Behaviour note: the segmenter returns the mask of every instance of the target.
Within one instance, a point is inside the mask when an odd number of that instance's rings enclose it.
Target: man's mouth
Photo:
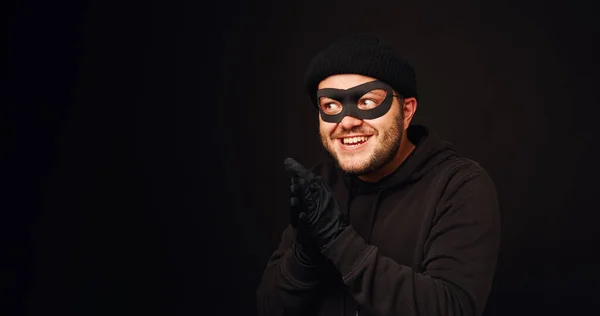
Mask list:
[[[339,138],[340,142],[346,147],[352,148],[357,147],[365,143],[369,140],[371,136],[356,136],[352,137],[349,137]]]

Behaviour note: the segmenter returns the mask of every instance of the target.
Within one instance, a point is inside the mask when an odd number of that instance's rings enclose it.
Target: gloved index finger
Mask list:
[[[308,180],[312,180],[313,176],[311,172],[302,165],[296,161],[292,158],[286,158],[284,161],[285,169],[289,172],[292,177],[297,176],[295,177],[302,178]]]
[[[290,189],[291,193],[297,193],[299,189],[298,185],[297,181],[298,182],[297,178],[295,176],[291,176],[290,179]]]

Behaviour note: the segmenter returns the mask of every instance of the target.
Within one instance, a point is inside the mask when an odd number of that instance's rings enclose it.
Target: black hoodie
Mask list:
[[[292,254],[291,249],[294,239],[293,229],[289,226],[283,232],[281,241],[268,262],[257,291],[257,303],[259,315],[357,315],[457,315],[482,315],[493,280],[500,240],[500,217],[495,187],[485,170],[474,161],[461,157],[451,148],[451,144],[426,127],[415,124],[407,129],[407,136],[417,147],[396,171],[376,183],[368,183],[344,174],[331,162],[320,163],[312,169],[333,189],[342,211],[351,224],[324,253],[328,260],[320,266],[310,267],[301,265]]]

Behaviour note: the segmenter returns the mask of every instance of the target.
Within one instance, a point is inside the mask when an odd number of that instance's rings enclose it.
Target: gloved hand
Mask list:
[[[303,207],[299,194],[301,193],[297,184],[297,180],[295,177],[291,177],[290,194],[290,224],[295,229],[296,239],[293,248],[293,253],[297,260],[304,265],[309,266],[317,265],[324,261],[324,257],[317,246],[311,239],[307,220],[302,211]]]
[[[305,222],[309,235],[316,246],[322,251],[328,247],[335,239],[348,225],[342,216],[339,206],[334,197],[332,191],[326,183],[319,177],[291,158],[287,158],[284,163],[286,169],[290,174],[293,183],[296,187],[294,196],[299,199],[298,218],[298,224]]]

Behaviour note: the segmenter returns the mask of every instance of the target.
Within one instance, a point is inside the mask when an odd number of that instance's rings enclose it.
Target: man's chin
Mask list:
[[[332,151],[330,147],[330,150],[327,150],[328,154],[334,160],[340,170],[341,169],[346,174],[359,176],[361,175],[368,174],[370,170],[367,170],[370,160],[369,154],[357,153],[352,153],[350,154],[346,152]]]
[[[360,163],[357,161],[347,162],[349,161],[342,161],[338,160],[337,163],[341,170],[346,174],[359,176],[368,173],[366,169],[367,165],[367,162],[360,161]]]

